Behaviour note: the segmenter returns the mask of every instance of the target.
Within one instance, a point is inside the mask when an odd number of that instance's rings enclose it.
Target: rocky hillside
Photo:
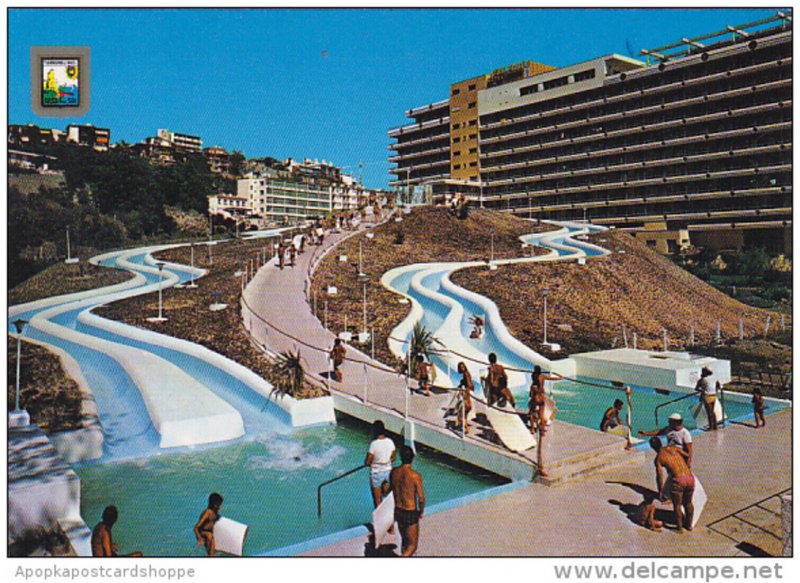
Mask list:
[[[753,338],[763,335],[766,319],[770,312],[747,306],[716,290],[627,234],[611,230],[590,236],[590,240],[613,252],[608,256],[588,259],[584,266],[574,261],[549,264],[525,264],[500,267],[496,272],[478,268],[459,271],[452,278],[455,283],[491,298],[498,304],[503,318],[510,331],[526,344],[534,346],[542,341],[543,313],[543,288],[548,288],[548,341],[561,344],[563,353],[608,348],[623,343],[623,326],[630,344],[635,331],[640,349],[662,347],[662,333],[666,328],[670,348],[685,348],[689,345],[690,326],[694,326],[695,342],[699,344],[714,342],[718,322],[723,340],[738,337],[739,322],[742,318],[745,338]],[[772,331],[779,331],[780,315],[772,314]]]
[[[390,269],[407,264],[429,262],[490,260],[491,232],[494,228],[494,255],[495,259],[519,257],[523,253],[519,236],[538,230],[551,230],[549,226],[534,227],[530,222],[501,213],[480,209],[472,209],[467,219],[459,220],[445,208],[423,207],[415,209],[400,222],[391,221],[373,229],[374,237],[368,240],[363,234],[352,237],[340,245],[324,259],[314,274],[311,298],[316,294],[319,320],[323,320],[324,301],[328,300],[328,327],[337,332],[344,330],[346,320],[349,331],[358,332],[363,326],[363,287],[358,278],[359,239],[362,245],[362,269],[369,277],[367,284],[368,310],[368,326],[374,328],[376,357],[387,363],[393,361],[386,340],[391,330],[408,315],[409,305],[399,301],[400,297],[384,288],[380,283],[381,276]],[[326,287],[332,285],[338,287],[338,295],[330,297],[325,293]],[[347,263],[339,263],[339,255],[347,255]]]

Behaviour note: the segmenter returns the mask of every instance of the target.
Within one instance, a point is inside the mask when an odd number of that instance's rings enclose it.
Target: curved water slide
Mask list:
[[[499,362],[507,368],[531,369],[536,363],[546,370],[554,370],[563,374],[570,374],[572,364],[570,360],[552,361],[522,343],[511,335],[501,318],[496,304],[489,299],[454,284],[449,277],[454,271],[468,267],[487,266],[486,261],[415,264],[393,269],[385,273],[381,281],[384,286],[408,299],[411,304],[410,314],[391,332],[390,350],[400,358],[405,357],[407,341],[415,324],[419,322],[443,344],[443,351],[434,357],[434,363],[438,370],[437,384],[455,386],[459,379],[456,368],[457,363],[463,360],[471,370],[484,369],[488,353],[496,352]],[[600,226],[568,222],[548,222],[560,228],[554,231],[526,235],[520,238],[523,243],[548,249],[548,254],[493,261],[494,266],[520,263],[574,260],[609,254],[604,248],[576,238],[606,229]],[[468,320],[472,313],[483,315],[485,323],[484,335],[478,339],[469,338],[472,327]],[[529,381],[522,372],[509,371],[509,387],[518,391]]]
[[[9,311],[9,332],[13,331],[13,321],[19,318],[30,321],[24,336],[64,349],[77,361],[95,399],[105,439],[105,455],[111,457],[137,457],[168,447],[196,445],[231,440],[249,433],[289,430],[285,415],[273,407],[265,413],[272,387],[258,375],[218,354],[192,343],[105,319],[91,313],[91,308],[129,297],[157,292],[160,278],[162,289],[204,276],[205,270],[169,263],[164,264],[161,275],[151,254],[179,245],[163,245],[103,254],[92,259],[92,263],[126,270],[134,274],[130,280],[116,285],[41,300],[11,307]]]

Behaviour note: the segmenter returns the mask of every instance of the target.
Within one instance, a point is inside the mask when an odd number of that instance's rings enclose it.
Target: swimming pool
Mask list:
[[[585,384],[570,380],[552,382],[552,395],[558,409],[557,419],[570,423],[598,430],[604,411],[613,405],[615,399],[620,399],[626,404],[620,416],[624,423],[628,405],[624,392]],[[639,430],[649,431],[656,428],[655,410],[658,405],[674,400],[687,394],[683,391],[672,391],[634,386],[631,397],[632,407],[631,422],[634,434]],[[698,397],[693,395],[672,404],[666,405],[659,410],[659,424],[666,427],[668,415],[678,412],[682,415],[685,427],[691,430],[698,428],[691,410],[699,403]],[[752,414],[753,408],[747,395],[725,392],[724,399],[726,416],[730,419],[744,418]],[[784,409],[789,404],[775,400],[768,400],[765,413],[769,414]],[[519,391],[515,393],[518,409],[527,410],[528,398],[527,391]],[[608,381],[580,377],[578,380],[610,386]]]
[[[81,513],[91,528],[99,521],[104,506],[116,504],[121,515],[114,529],[114,538],[123,553],[139,549],[147,556],[202,556],[205,549],[197,547],[192,529],[211,492],[216,491],[223,495],[222,515],[249,524],[249,529],[244,549],[246,555],[261,554],[369,522],[373,508],[366,469],[323,488],[323,519],[317,519],[316,492],[320,483],[362,464],[371,438],[367,425],[347,417],[341,417],[336,427],[311,427],[288,434],[267,434],[225,446],[198,448],[194,451],[154,456],[135,461],[78,464],[75,469],[81,480]],[[506,480],[425,449],[420,449],[413,465],[422,474],[428,506],[483,491],[504,484]]]

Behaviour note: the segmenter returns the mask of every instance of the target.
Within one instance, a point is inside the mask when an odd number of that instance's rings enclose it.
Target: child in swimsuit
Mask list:
[[[221,495],[217,493],[212,493],[209,497],[208,502],[208,506],[202,513],[194,529],[197,540],[197,546],[205,545],[208,556],[215,556],[215,541],[213,532],[215,523],[219,520],[220,516],[219,512],[223,499]]]

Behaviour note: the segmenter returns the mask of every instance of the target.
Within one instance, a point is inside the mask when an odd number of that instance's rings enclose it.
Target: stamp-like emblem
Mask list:
[[[31,103],[34,113],[40,116],[67,117],[79,117],[88,112],[90,95],[90,56],[89,47],[31,47]]]
[[[55,58],[41,58],[42,76],[44,80],[41,95],[41,102],[43,107],[78,107],[80,103],[80,83],[79,78],[80,58],[59,59]]]

